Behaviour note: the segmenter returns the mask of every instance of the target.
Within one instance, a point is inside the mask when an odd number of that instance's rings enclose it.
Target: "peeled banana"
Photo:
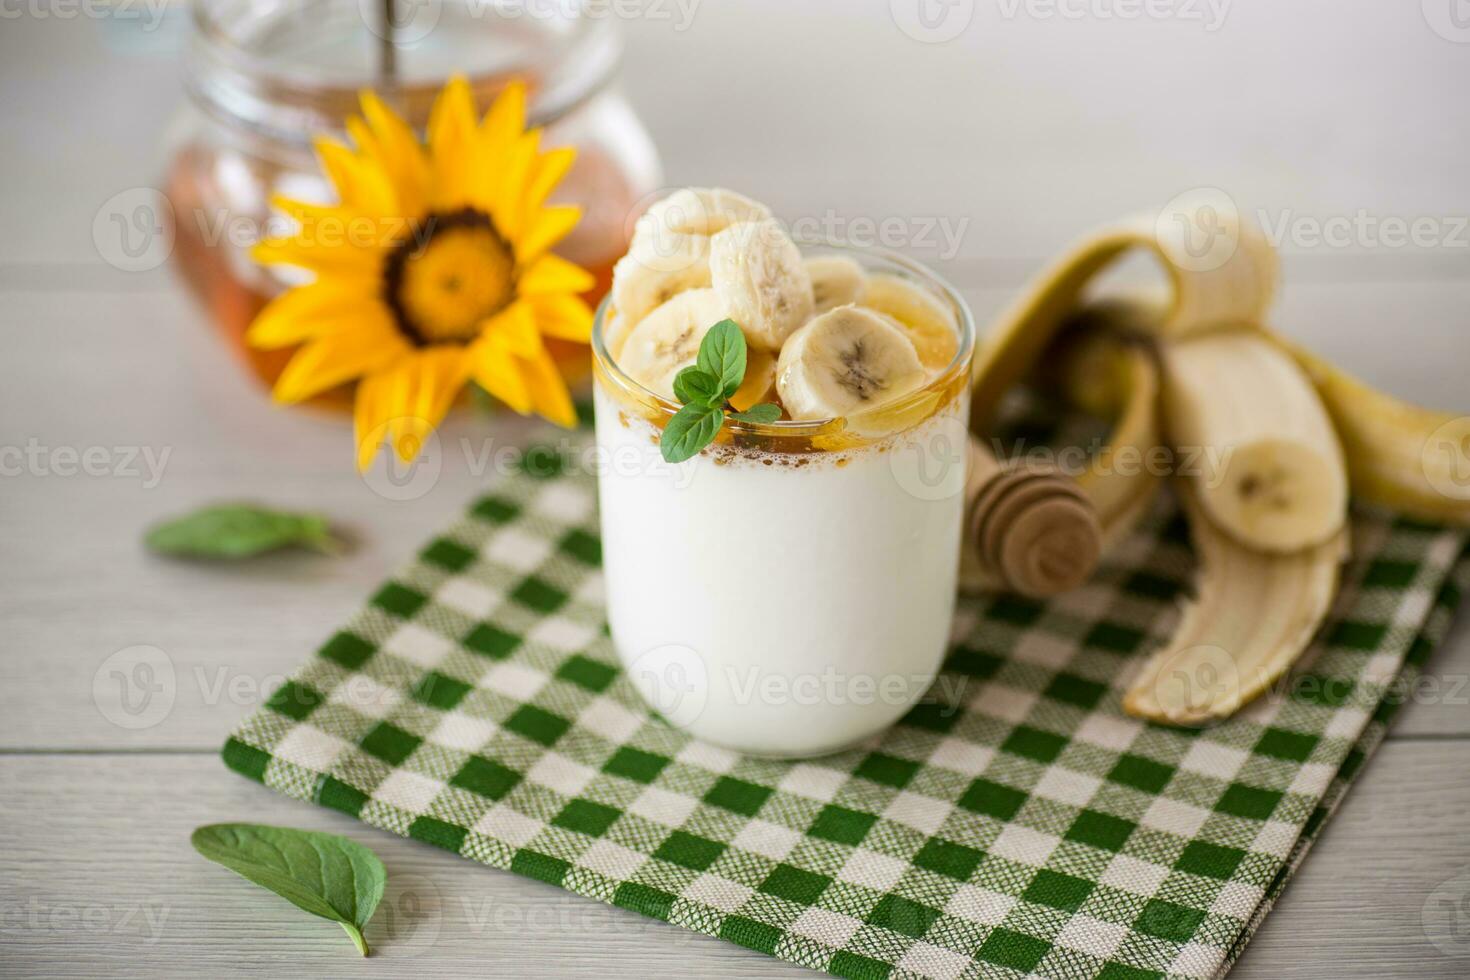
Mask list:
[[[804,263],[812,286],[814,306],[814,313],[822,313],[840,306],[860,302],[868,285],[867,275],[859,264],[851,258],[839,255],[828,255],[809,258]]]
[[[626,374],[652,392],[668,400],[674,400],[673,381],[680,370],[696,363],[700,342],[712,326],[726,317],[724,304],[711,288],[684,291],[661,305],[646,317],[629,333],[618,357],[618,364]]]
[[[1187,468],[1206,517],[1245,546],[1264,552],[1290,553],[1319,544],[1339,532],[1346,522],[1348,491],[1346,468],[1334,429],[1311,383],[1295,362],[1258,332],[1247,328],[1218,330],[1160,345],[1164,368],[1163,418],[1180,469]]]
[[[1308,646],[1331,607],[1336,592],[1341,565],[1347,555],[1347,530],[1341,529],[1324,542],[1291,554],[1268,554],[1242,545],[1222,531],[1205,515],[1192,485],[1179,487],[1199,568],[1192,600],[1184,607],[1178,627],[1163,648],[1152,654],[1124,696],[1123,707],[1129,714],[1166,724],[1199,725],[1228,717],[1256,697],[1284,674]]]

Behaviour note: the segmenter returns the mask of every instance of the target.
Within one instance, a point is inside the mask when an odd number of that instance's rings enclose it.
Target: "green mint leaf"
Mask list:
[[[255,824],[232,823],[203,826],[192,832],[191,844],[202,856],[275,893],[310,914],[339,923],[364,957],[370,953],[362,933],[383,895],[387,874],[381,860],[368,848],[338,835]]]
[[[763,403],[752,406],[749,410],[730,414],[732,418],[739,421],[757,424],[767,424],[778,420],[781,415],[781,410],[777,405],[770,403]]]
[[[145,541],[148,548],[158,553],[175,556],[217,559],[239,559],[297,544],[330,554],[340,550],[340,543],[331,535],[326,520],[318,515],[286,512],[242,504],[208,506],[184,516],[156,525],[146,532]]]
[[[689,404],[682,407],[667,423],[660,439],[661,454],[667,462],[676,463],[684,461],[694,456],[713,441],[723,423],[723,412],[718,408],[701,405]]]
[[[690,366],[681,370],[674,379],[673,390],[676,397],[682,403],[719,408],[723,401],[719,379],[697,367]]]
[[[732,396],[744,379],[747,365],[747,352],[745,339],[740,328],[733,320],[725,319],[715,324],[704,336],[701,342],[697,359],[698,368],[717,379],[721,402]]]

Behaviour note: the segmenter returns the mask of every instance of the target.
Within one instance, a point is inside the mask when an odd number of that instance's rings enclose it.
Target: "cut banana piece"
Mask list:
[[[1470,526],[1470,418],[1416,407],[1374,389],[1309,352],[1273,334],[1272,339],[1290,353],[1311,378],[1342,443],[1353,491],[1364,499],[1429,522]]]
[[[793,419],[811,420],[841,418],[872,410],[922,386],[926,374],[912,343],[901,329],[882,316],[859,307],[844,306],[820,315],[795,332],[782,349],[777,368],[777,385],[784,408]]]
[[[612,297],[625,328],[636,326],[647,314],[679,293],[689,289],[709,286],[711,282],[709,262],[710,240],[700,235],[678,234],[635,238],[627,254],[614,266]]]
[[[863,268],[855,261],[845,256],[831,255],[808,258],[804,264],[812,284],[815,313],[822,313],[840,306],[859,302],[866,288],[868,280]]]
[[[1342,450],[1320,398],[1299,366],[1256,330],[1238,329],[1203,334],[1163,345],[1165,425],[1182,469],[1189,468],[1207,517],[1242,544],[1267,552],[1287,553],[1323,543],[1339,532],[1346,521],[1348,486]]]
[[[710,236],[736,223],[771,219],[772,215],[766,206],[728,189],[720,188],[680,188],[653,204],[639,219],[635,227],[635,235],[688,234]]]
[[[1130,715],[1165,724],[1200,725],[1227,717],[1260,694],[1287,671],[1307,647],[1333,603],[1342,562],[1347,558],[1348,536],[1345,528],[1321,544],[1290,555],[1268,555],[1242,546],[1220,531],[1203,513],[1192,488],[1180,486],[1198,563],[1194,599],[1185,606],[1173,638],[1150,658],[1125,695],[1122,706]]]
[[[813,309],[812,285],[798,248],[776,221],[769,220],[734,224],[712,236],[710,261],[713,287],[727,308],[729,316],[740,325],[748,343],[755,348],[777,351],[791,334],[811,317]]]
[[[625,341],[618,364],[628,376],[664,399],[674,401],[673,380],[680,370],[696,362],[701,341],[710,328],[725,317],[723,304],[713,290],[705,288],[680,293],[657,308],[632,330]]]
[[[937,373],[948,367],[958,352],[959,329],[956,317],[946,302],[927,289],[896,275],[879,273],[871,276],[861,301],[862,305],[891,317],[907,330],[922,363],[930,372]]]
[[[735,411],[743,412],[758,404],[774,400],[777,365],[777,356],[770,352],[758,350],[749,350],[747,354],[747,365],[745,377],[741,385],[730,397],[729,402]]]

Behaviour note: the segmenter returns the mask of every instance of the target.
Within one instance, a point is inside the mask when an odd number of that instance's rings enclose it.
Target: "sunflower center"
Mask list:
[[[445,343],[464,343],[478,336],[485,320],[503,308],[515,297],[515,264],[513,252],[485,213],[467,209],[450,214],[431,215],[417,226],[410,237],[389,254],[383,273],[386,299],[404,333],[421,346]]]

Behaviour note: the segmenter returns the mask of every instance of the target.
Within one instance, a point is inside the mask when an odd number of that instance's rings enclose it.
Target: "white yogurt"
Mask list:
[[[672,723],[712,743],[747,753],[788,757],[824,754],[857,743],[895,722],[925,693],[942,663],[953,617],[963,504],[963,466],[935,457],[963,437],[968,399],[958,398],[941,414],[883,444],[841,453],[768,456],[713,448],[675,467],[659,459],[654,427],[623,412],[599,379],[595,392],[602,534],[608,612],[612,637],[627,670],[647,700]]]

